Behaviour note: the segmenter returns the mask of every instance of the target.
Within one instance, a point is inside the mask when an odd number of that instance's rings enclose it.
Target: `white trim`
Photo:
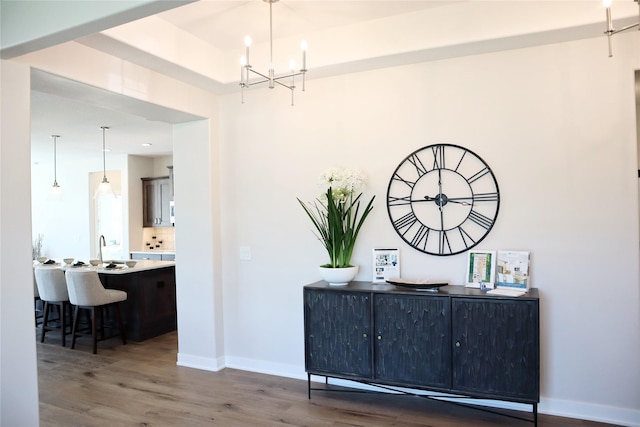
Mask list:
[[[630,427],[640,427],[640,410],[562,400],[541,398],[538,408],[538,413],[543,414],[612,424]],[[230,368],[306,381],[308,377],[302,366],[267,362],[254,359],[235,357],[226,357],[226,367]],[[455,402],[518,411],[531,412],[531,405],[500,400],[455,398]],[[375,387],[353,381],[334,378],[330,378],[329,383],[335,385],[368,390],[376,390]],[[427,394],[446,397],[448,394],[414,389],[397,388],[403,390],[408,390],[416,394]],[[324,382],[324,376],[312,375],[311,380],[315,382]],[[183,366],[190,365],[178,363]]]
[[[177,365],[180,366],[216,372],[221,370],[225,368],[224,358],[209,358],[198,356],[181,353],[178,353],[177,358]]]
[[[539,412],[550,415],[581,419],[585,420],[608,423],[618,425],[632,427],[640,427],[640,409],[635,409],[602,405],[598,404],[557,399],[548,399],[542,398],[539,407]]]

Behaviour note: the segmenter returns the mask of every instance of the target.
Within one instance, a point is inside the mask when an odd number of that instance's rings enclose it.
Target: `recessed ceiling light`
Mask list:
[[[150,143],[142,143],[142,146],[147,147],[149,147],[153,145]]]

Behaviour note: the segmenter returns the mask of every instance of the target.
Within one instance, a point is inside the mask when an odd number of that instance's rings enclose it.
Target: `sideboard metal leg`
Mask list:
[[[538,423],[538,405],[539,404],[535,403],[534,402],[533,406],[534,426],[537,427]]]
[[[310,383],[311,379],[311,375],[312,374],[308,373],[308,398],[310,401],[311,395],[311,385]]]

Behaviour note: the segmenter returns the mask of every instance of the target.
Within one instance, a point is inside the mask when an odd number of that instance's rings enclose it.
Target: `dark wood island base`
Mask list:
[[[175,263],[158,261],[154,268],[140,268],[136,267],[120,271],[108,272],[100,271],[99,276],[105,288],[121,290],[127,292],[127,300],[121,304],[122,313],[127,339],[138,342],[176,330],[177,324]],[[144,264],[155,263],[152,261],[144,261]]]

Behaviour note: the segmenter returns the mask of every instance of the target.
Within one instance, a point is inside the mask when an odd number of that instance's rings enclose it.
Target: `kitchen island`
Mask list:
[[[99,268],[93,268],[99,273],[100,279],[105,288],[121,290],[127,292],[127,300],[123,302],[121,307],[127,338],[133,341],[142,341],[175,330],[177,326],[175,266],[175,261],[146,261],[138,261],[135,267],[127,267],[119,264],[115,269]]]

